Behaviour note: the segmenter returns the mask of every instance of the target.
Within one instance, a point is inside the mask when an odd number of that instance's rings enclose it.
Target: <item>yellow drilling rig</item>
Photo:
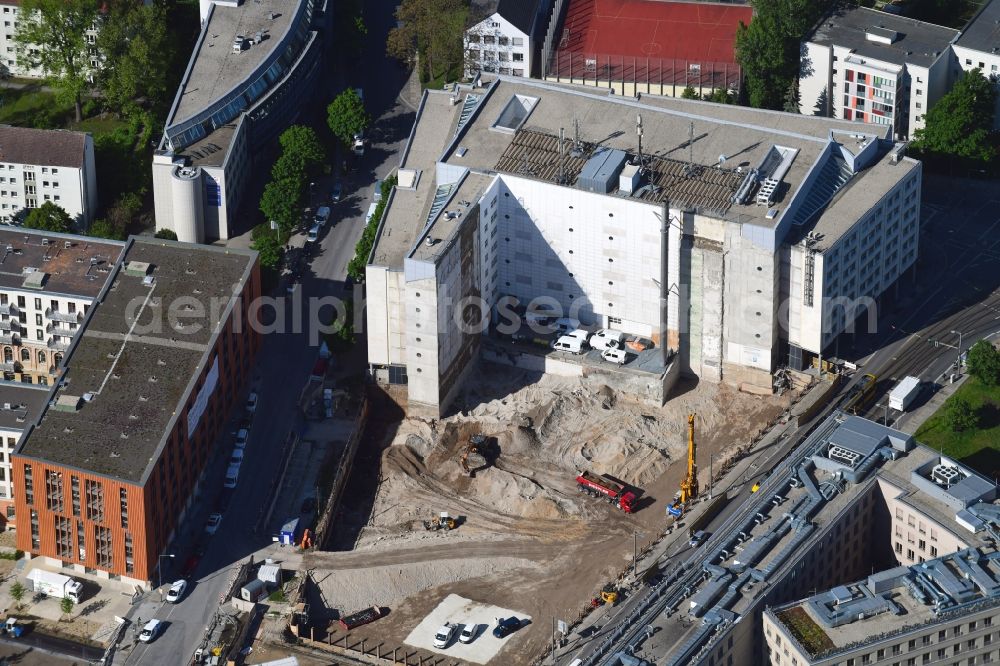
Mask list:
[[[668,513],[676,517],[681,515],[688,502],[696,498],[698,494],[698,488],[695,438],[694,437],[694,426],[695,414],[688,414],[688,445],[687,476],[682,480],[680,492],[676,495],[674,504],[668,509]]]

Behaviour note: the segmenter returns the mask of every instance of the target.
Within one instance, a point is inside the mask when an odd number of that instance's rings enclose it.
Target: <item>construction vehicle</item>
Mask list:
[[[696,498],[699,490],[697,477],[696,448],[694,437],[694,428],[695,414],[689,414],[688,419],[688,449],[687,474],[681,483],[681,489],[672,508],[676,510],[669,513],[678,517],[688,502]]]
[[[856,415],[864,411],[874,395],[875,389],[877,385],[877,377],[870,373],[864,375],[848,394],[842,406],[843,411]]]
[[[356,612],[340,618],[339,625],[346,630],[350,630],[370,623],[382,617],[384,613],[380,607],[375,606],[361,611]]]
[[[605,585],[600,594],[600,599],[606,604],[615,605],[618,599],[618,590],[614,583],[609,583]]]
[[[425,529],[432,531],[444,530],[449,531],[455,529],[457,526],[457,521],[446,512],[442,512],[436,520],[424,521],[424,525]]]
[[[638,496],[622,483],[605,475],[596,475],[586,471],[575,477],[580,490],[594,496],[604,496],[613,504],[626,513],[632,513]]]
[[[3,630],[6,635],[11,638],[20,638],[25,633],[26,629],[25,623],[20,621],[14,617],[8,617],[3,627]]]
[[[495,453],[487,437],[479,434],[470,437],[460,461],[463,468],[471,478],[475,478],[476,473],[489,467],[496,458]]]

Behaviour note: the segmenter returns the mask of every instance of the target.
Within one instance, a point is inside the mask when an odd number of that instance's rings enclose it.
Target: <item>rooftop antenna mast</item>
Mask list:
[[[582,147],[580,138],[579,125],[579,120],[576,118],[574,118],[574,151],[578,153],[582,153]]]
[[[643,131],[641,114],[637,114],[636,125],[636,131],[638,138],[638,159],[640,171],[644,170],[644,163],[642,149],[642,143]]]
[[[566,182],[565,159],[565,133],[564,128],[560,127],[559,140],[559,156],[560,160],[559,169],[559,178],[558,183],[563,186]]]
[[[687,173],[689,176],[693,171],[693,152],[694,130],[694,125],[693,120],[689,126],[689,140],[688,144],[689,152],[688,160]]]

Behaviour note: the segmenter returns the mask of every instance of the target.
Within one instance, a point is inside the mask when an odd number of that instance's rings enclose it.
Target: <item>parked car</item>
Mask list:
[[[624,347],[624,339],[625,335],[623,332],[613,329],[599,329],[591,338],[589,342],[593,349],[600,351],[610,348],[614,348],[618,349]]]
[[[244,450],[238,447],[233,449],[229,462],[230,466],[236,465],[237,466],[241,465],[244,458]]]
[[[576,354],[582,354],[585,350],[586,343],[578,337],[568,335],[564,335],[556,339],[552,344],[552,349],[559,351],[564,351]]]
[[[248,396],[245,407],[247,411],[251,413],[255,413],[257,406],[258,400],[258,396],[256,392],[251,392]]]
[[[326,206],[322,206],[318,208],[318,209],[314,217],[314,222],[317,226],[321,227],[328,223],[331,213],[330,208]]]
[[[606,348],[600,353],[603,360],[620,365],[626,363],[628,355],[624,349],[614,348]]]
[[[154,619],[153,620],[149,620],[143,628],[139,635],[139,640],[143,642],[150,643],[158,636],[162,629],[162,621]]]
[[[692,548],[700,546],[705,540],[708,536],[706,532],[701,530],[697,530],[691,537],[689,541],[689,544]]]
[[[172,603],[178,603],[183,597],[186,591],[187,585],[187,581],[183,579],[176,581],[170,586],[166,596],[166,601]]]
[[[224,483],[224,488],[236,488],[238,481],[240,468],[240,464],[230,464],[226,472]]]
[[[309,230],[306,239],[306,241],[310,243],[318,241],[318,235],[320,231],[320,224],[314,224]]]
[[[218,513],[213,513],[208,516],[204,531],[210,534],[215,534],[222,520],[222,514]]]
[[[497,618],[497,625],[493,630],[493,635],[495,638],[502,639],[521,628],[522,622],[519,618],[512,616],[508,618]]]
[[[332,202],[337,203],[341,201],[343,193],[343,184],[339,181],[334,183],[333,188],[331,192],[331,198]]]
[[[235,446],[241,449],[245,448],[247,444],[248,434],[249,434],[247,428],[242,428],[236,433],[235,442]]]
[[[435,648],[442,649],[446,649],[450,644],[455,634],[456,626],[449,623],[446,623],[439,628],[435,634],[433,643]]]
[[[478,634],[479,629],[479,625],[475,623],[467,623],[463,625],[463,629],[459,635],[459,641],[465,644],[469,644],[475,639]]]

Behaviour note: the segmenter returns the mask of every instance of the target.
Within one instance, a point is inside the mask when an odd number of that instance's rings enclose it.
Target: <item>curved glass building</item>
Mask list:
[[[298,112],[308,100],[322,71],[324,63],[322,37],[328,30],[327,0],[298,0],[292,3],[275,0],[248,0],[244,2],[211,1],[202,3],[202,30],[170,110],[162,138],[152,161],[157,229],[172,229],[181,241],[198,242],[227,238],[239,232],[232,220],[248,185],[248,175],[264,145],[296,120]]]

